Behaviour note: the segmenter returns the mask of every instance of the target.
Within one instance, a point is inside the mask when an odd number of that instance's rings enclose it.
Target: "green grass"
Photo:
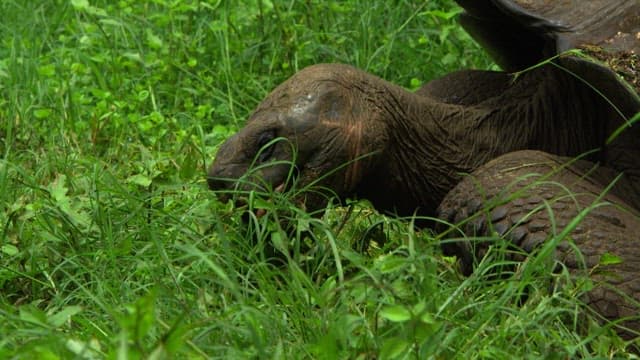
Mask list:
[[[218,201],[205,187],[205,169],[220,142],[238,129],[250,112],[272,88],[302,67],[321,62],[350,63],[411,89],[435,77],[458,69],[495,67],[452,18],[459,11],[450,0],[426,1],[169,1],[7,0],[0,2],[0,270],[0,358],[328,358],[563,358],[622,355],[622,342],[607,328],[597,327],[577,298],[589,285],[569,282],[567,273],[550,274],[545,261],[531,261],[517,266],[514,275],[496,279],[493,267],[504,265],[498,248],[470,278],[460,276],[452,260],[441,255],[438,242],[427,232],[416,231],[409,220],[381,217],[362,204],[331,211],[320,220],[293,208],[286,195],[275,194],[268,215],[243,224],[240,211]],[[279,226],[279,218],[288,216],[300,232],[291,238]],[[269,260],[274,248],[289,250],[276,261]],[[568,282],[566,286],[549,292],[549,283]]]

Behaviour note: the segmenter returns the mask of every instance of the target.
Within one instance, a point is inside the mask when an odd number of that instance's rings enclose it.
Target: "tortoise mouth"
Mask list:
[[[296,188],[296,184],[299,178],[300,172],[296,165],[289,172],[280,176],[273,176],[273,174],[267,179],[262,179],[259,181],[246,181],[246,178],[242,179],[233,179],[209,178],[209,184],[220,184],[224,182],[222,186],[218,185],[212,189],[218,200],[223,203],[232,202],[234,211],[243,211],[242,219],[246,224],[249,220],[249,213],[253,213],[256,218],[260,219],[272,209],[281,208],[278,204],[282,202],[287,195],[282,195]]]
[[[256,208],[258,209],[254,209],[254,213],[258,219],[262,218],[267,212],[268,211],[264,208]],[[287,184],[285,183],[284,182],[274,188],[273,191],[275,193],[283,193],[287,190],[285,185]]]

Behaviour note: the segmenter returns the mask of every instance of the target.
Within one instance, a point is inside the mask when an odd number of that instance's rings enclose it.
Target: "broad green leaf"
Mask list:
[[[20,308],[19,312],[19,316],[21,320],[31,323],[46,326],[47,322],[47,317],[45,313],[41,310],[31,305],[27,305]]]
[[[87,0],[71,0],[71,4],[76,10],[81,11],[87,10],[90,6],[89,1]]]
[[[269,209],[273,207],[272,203],[260,197],[255,196],[257,197],[253,197],[252,202],[252,207],[255,209]]]
[[[150,94],[148,90],[140,90],[142,91],[138,92],[138,96],[137,97],[140,102],[144,101],[148,99]]]
[[[380,316],[390,321],[395,322],[404,322],[410,320],[412,316],[411,312],[405,307],[400,305],[390,305],[382,308],[380,312]]]
[[[91,217],[81,206],[81,202],[72,203],[71,199],[68,195],[68,189],[66,186],[66,175],[60,175],[48,188],[52,199],[54,200],[56,206],[76,224],[80,224],[86,227],[91,225]]]
[[[48,65],[44,65],[39,67],[38,70],[38,74],[42,76],[48,77],[52,77],[56,75],[56,71],[55,66],[54,64],[50,64]]]
[[[34,117],[36,117],[38,119],[44,119],[50,116],[51,112],[52,112],[51,109],[38,109],[34,110]]]
[[[422,81],[420,79],[416,78],[412,78],[410,81],[410,86],[412,89],[416,89],[420,87],[422,85]]]
[[[155,300],[156,298],[155,291],[151,291],[151,292],[140,298],[134,303],[126,306],[127,312],[122,318],[121,324],[123,327],[122,331],[128,335],[130,340],[137,342],[146,340],[145,339],[153,328],[156,320],[155,313]]]
[[[283,252],[287,250],[286,249],[285,242],[283,241],[281,233],[278,231],[274,231],[270,233],[270,238],[272,243],[275,248]]]
[[[126,181],[128,183],[132,183],[143,187],[147,187],[152,183],[152,179],[142,174],[137,174],[129,177]]]
[[[69,197],[67,196],[68,190],[66,186],[66,176],[62,174],[56,178],[56,180],[49,185],[48,189],[50,193],[51,197],[55,202],[55,203],[63,212],[67,213],[71,212],[71,203]]]
[[[90,360],[96,359],[102,359],[100,342],[95,339],[92,339],[87,342],[75,339],[68,339],[65,344],[67,349],[78,356],[78,358]]]
[[[380,256],[376,261],[376,267],[383,273],[389,273],[398,271],[403,268],[407,265],[407,259],[391,255]]]
[[[432,314],[427,311],[427,305],[425,301],[421,301],[414,305],[412,310],[413,314],[417,314],[421,315],[419,317],[420,321],[426,324],[431,324],[435,323],[435,321],[432,315]]]
[[[409,350],[411,343],[406,340],[402,338],[397,337],[394,337],[383,340],[383,343],[380,355],[380,359],[393,359],[398,358]]]
[[[609,265],[613,265],[622,263],[624,261],[618,256],[613,254],[606,252],[608,253],[605,253],[600,257],[599,264],[604,266]]]
[[[6,245],[2,245],[2,247],[0,248],[1,252],[10,256],[14,256],[19,253],[19,251],[17,247],[11,244],[4,244]]]
[[[310,225],[310,221],[309,219],[305,217],[306,218],[299,218],[297,222],[297,227],[299,231],[308,231],[311,229]]]
[[[57,328],[63,325],[74,315],[83,310],[80,306],[67,306],[60,311],[48,317],[47,322],[53,326]]]
[[[158,49],[162,48],[163,44],[163,42],[161,38],[154,34],[152,30],[148,28],[146,34],[147,38],[147,42],[150,47],[154,49]]]
[[[427,312],[423,312],[420,316],[420,321],[426,324],[433,324],[435,323],[435,319],[433,318],[432,314]]]

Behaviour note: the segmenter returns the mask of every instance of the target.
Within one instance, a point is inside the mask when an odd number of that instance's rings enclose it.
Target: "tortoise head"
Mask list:
[[[340,198],[350,195],[373,164],[375,156],[368,156],[382,149],[384,138],[383,122],[375,121],[372,99],[366,96],[362,86],[369,75],[348,65],[324,64],[309,67],[299,72],[276,88],[258,107],[249,118],[245,127],[222,144],[208,172],[208,184],[210,189],[222,193],[232,190],[283,190],[291,186],[293,177],[297,178],[296,184],[300,187],[316,184],[315,189],[328,189],[330,194]],[[305,203],[306,210],[318,210],[326,205],[326,196],[306,196]]]

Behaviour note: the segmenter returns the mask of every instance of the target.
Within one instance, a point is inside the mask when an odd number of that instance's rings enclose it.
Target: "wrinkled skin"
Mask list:
[[[349,164],[350,160],[379,150],[385,140],[378,135],[386,132],[384,119],[367,118],[371,115],[370,99],[363,96],[351,96],[351,93],[359,93],[349,72],[359,73],[356,69],[337,66],[318,66],[309,71],[300,73],[274,90],[257,108],[243,129],[222,145],[209,171],[209,186],[213,189],[231,188],[237,185],[233,182],[246,173],[262,146],[275,138],[283,138],[288,141],[278,141],[256,160],[255,166],[276,161],[294,162],[299,184],[307,185],[340,166],[345,166],[333,176],[329,176],[323,181],[323,185],[341,195],[352,193],[364,175],[361,169],[364,164],[371,164],[370,158]],[[277,188],[289,184],[287,180],[290,168],[286,163],[275,166],[266,166],[255,175],[265,182],[263,188]],[[322,203],[314,204],[311,199],[305,203],[309,209],[319,209],[325,206],[323,199],[316,199]]]
[[[464,274],[470,274],[476,262],[483,258],[493,242],[486,239],[466,240],[495,233],[508,240],[515,252],[508,253],[507,259],[519,261],[524,260],[524,255],[541,247],[549,239],[569,228],[568,239],[557,244],[555,259],[573,272],[591,276],[595,286],[583,300],[608,320],[629,319],[621,324],[634,331],[620,330],[620,334],[627,339],[637,336],[640,329],[640,242],[640,212],[625,206],[622,196],[633,194],[631,184],[619,178],[613,190],[607,193],[603,190],[616,179],[616,172],[598,167],[590,162],[560,157],[541,152],[525,150],[513,152],[499,157],[480,167],[451,190],[440,205],[438,213],[440,218],[451,224],[457,224],[449,237],[455,239],[462,233],[467,239],[460,241],[449,240],[443,244],[444,254],[459,256]],[[582,210],[586,216],[574,229],[571,223]],[[604,254],[618,258],[621,262],[601,263]],[[571,242],[581,251],[577,255]]]
[[[428,84],[417,93],[411,93],[395,85],[347,65],[321,64],[302,70],[270,93],[248,120],[246,126],[222,145],[209,171],[209,185],[212,190],[237,189],[235,181],[243,176],[252,164],[263,166],[253,177],[263,179],[265,188],[280,188],[288,184],[289,165],[264,166],[275,161],[294,162],[300,186],[322,179],[317,185],[329,189],[339,199],[355,196],[369,199],[377,209],[397,214],[433,216],[443,197],[459,182],[461,173],[468,173],[497,156],[516,150],[534,149],[564,156],[576,156],[588,151],[605,147],[606,137],[625,121],[601,96],[580,81],[549,65],[524,74],[514,81],[511,75],[497,72],[473,71],[455,73],[434,82],[455,84],[470,77],[476,88],[436,90],[442,88]],[[607,146],[606,150],[593,153],[589,158],[640,179],[640,142],[623,139]],[[304,202],[308,210],[322,209],[326,204],[326,197],[316,196]],[[279,136],[288,140],[278,142],[258,156],[263,144]],[[630,116],[636,109],[621,99],[617,105]],[[631,205],[640,204],[635,196]],[[238,188],[247,189],[254,185],[243,185]]]
[[[451,223],[460,223],[460,233],[449,233],[459,241],[443,243],[443,252],[460,257],[464,273],[471,273],[474,263],[487,251],[488,244],[473,244],[468,237],[498,234],[525,253],[533,251],[555,233],[559,233],[574,217],[597,200],[608,204],[595,207],[569,235],[585,257],[583,262],[564,241],[556,248],[556,259],[574,273],[588,273],[599,285],[584,299],[605,318],[616,319],[638,314],[640,297],[640,218],[640,128],[635,124],[609,143],[607,138],[640,110],[640,101],[635,93],[622,85],[609,69],[567,56],[515,75],[502,72],[460,71],[432,81],[414,93],[347,65],[332,64],[315,65],[299,72],[271,92],[247,121],[246,126],[222,145],[208,173],[208,186],[219,193],[231,190],[274,189],[281,192],[292,186],[294,176],[298,187],[314,187],[296,200],[309,211],[323,210],[330,196],[342,200],[351,197],[366,198],[380,211],[406,216],[432,216]],[[516,4],[545,5],[545,1],[459,0],[469,10],[462,22],[505,69],[518,72],[576,44],[590,34],[600,34],[595,22],[586,22],[581,34],[573,34],[562,23],[578,25],[585,14],[575,16],[559,7],[548,21],[509,6]],[[598,259],[606,253],[618,256],[624,262],[607,266],[603,273]],[[637,16],[638,4],[628,0],[612,0],[627,10],[623,15]],[[621,331],[622,336],[633,337],[640,329],[638,318],[623,323],[634,331]],[[612,6],[604,0],[590,2],[594,9]],[[513,36],[527,46],[512,49]],[[565,167],[572,157],[583,155],[581,160]],[[499,12],[506,8],[515,12],[511,17]],[[546,173],[551,181],[534,182]],[[615,180],[605,197],[598,196]],[[607,31],[599,41],[610,41]],[[567,196],[567,190],[578,195]]]

